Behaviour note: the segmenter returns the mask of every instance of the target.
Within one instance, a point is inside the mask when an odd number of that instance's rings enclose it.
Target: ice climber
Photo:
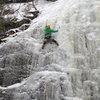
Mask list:
[[[57,41],[53,39],[51,34],[57,32],[58,32],[58,30],[54,30],[50,28],[52,27],[50,25],[46,25],[44,31],[45,36],[44,37],[44,41],[42,47],[43,50],[45,46],[47,43],[51,43],[54,42],[58,47],[59,45]]]

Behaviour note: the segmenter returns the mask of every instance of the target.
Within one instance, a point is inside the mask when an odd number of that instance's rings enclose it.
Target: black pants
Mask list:
[[[44,49],[45,44],[54,42],[58,47],[59,45],[56,40],[52,39],[52,36],[50,35],[45,35],[43,46]]]

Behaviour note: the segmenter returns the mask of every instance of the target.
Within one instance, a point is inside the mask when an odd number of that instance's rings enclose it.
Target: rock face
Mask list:
[[[19,3],[26,2],[31,2],[33,0],[4,0],[5,2],[10,3],[18,3],[21,2]]]
[[[100,100],[100,43],[100,16],[98,15],[100,6],[100,0],[68,0],[66,3],[66,0],[59,0],[55,3],[51,3],[51,2],[44,4],[42,9],[43,11],[37,20],[33,20],[32,25],[28,30],[22,33],[18,36],[10,39],[6,44],[0,46],[0,83],[1,87],[0,88],[0,99],[3,100]],[[41,42],[44,39],[42,34],[44,25],[47,24],[46,19],[50,23],[52,27],[59,28],[58,36],[56,38],[60,45],[59,47],[53,47],[53,44],[48,44],[44,50],[40,50]],[[52,11],[53,6],[56,9]],[[48,10],[50,15],[48,17]],[[49,7],[47,8],[44,7]]]
[[[27,75],[29,75],[28,65],[31,63],[32,55],[31,57],[31,52],[25,51],[24,52],[24,47],[18,43],[14,43],[14,44],[6,46],[0,49],[0,55],[4,58],[0,60],[0,68],[2,68],[1,73],[1,82],[0,80],[1,84],[0,85],[5,86],[12,85],[12,84],[20,82],[23,78],[27,77]]]
[[[46,0],[49,1],[58,1],[56,0]]]

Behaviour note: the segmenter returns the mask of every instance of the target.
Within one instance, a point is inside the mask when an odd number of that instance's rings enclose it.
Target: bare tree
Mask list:
[[[36,0],[33,0],[32,2],[33,8],[35,8],[36,11],[37,9],[35,5],[36,1]]]
[[[0,0],[0,18],[3,14],[4,10],[4,4],[5,4],[4,0]]]

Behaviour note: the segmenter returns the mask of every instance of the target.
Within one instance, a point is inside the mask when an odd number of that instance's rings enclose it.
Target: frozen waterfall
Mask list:
[[[100,1],[98,0],[59,0],[55,2],[47,2],[44,0],[38,0],[37,8],[42,12],[37,18],[33,20],[30,26],[26,31],[18,33],[17,37],[11,37],[7,38],[8,42],[0,45],[0,77],[2,77],[0,83],[1,87],[0,88],[0,100],[100,100]],[[41,47],[43,40],[43,29],[46,24],[50,24],[53,29],[57,29],[60,31],[54,35],[55,39],[59,42],[60,46],[55,48],[53,51],[49,52],[45,50],[45,52],[41,51]],[[48,49],[51,49],[52,45],[53,44],[49,44]]]

